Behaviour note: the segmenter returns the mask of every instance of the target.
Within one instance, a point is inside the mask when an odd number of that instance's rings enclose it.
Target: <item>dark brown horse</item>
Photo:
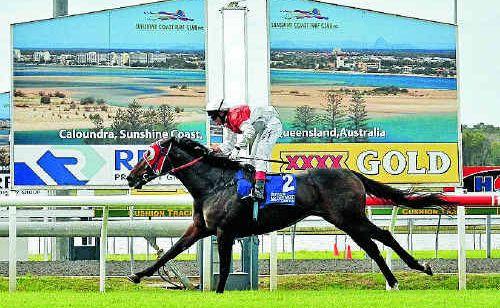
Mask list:
[[[188,190],[194,199],[193,210],[193,222],[182,237],[154,265],[128,277],[136,284],[144,277],[153,275],[160,267],[202,238],[212,235],[217,235],[220,263],[220,277],[217,287],[217,292],[223,292],[229,272],[233,241],[238,238],[267,233],[284,228],[312,215],[321,217],[346,233],[376,262],[391,288],[397,288],[397,280],[384,261],[374,239],[393,249],[410,268],[432,275],[431,267],[427,264],[422,265],[399,245],[390,232],[379,228],[370,221],[365,214],[366,194],[385,199],[390,204],[412,208],[445,205],[446,203],[435,194],[417,195],[408,193],[377,182],[355,172],[345,169],[314,169],[297,175],[296,206],[275,205],[267,207],[259,211],[257,223],[252,218],[252,200],[240,200],[237,196],[234,178],[236,171],[242,169],[251,177],[252,167],[212,154],[204,145],[189,139],[171,138],[157,141],[149,151],[158,150],[153,166],[150,161],[156,154],[149,152],[145,155],[150,159],[142,159],[133,169],[127,179],[130,187],[139,188],[156,177],[169,173],[175,175]]]

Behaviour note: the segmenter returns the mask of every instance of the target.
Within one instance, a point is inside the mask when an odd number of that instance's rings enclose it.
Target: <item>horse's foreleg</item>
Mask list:
[[[198,240],[210,235],[210,233],[204,226],[200,226],[194,223],[188,227],[188,228],[181,238],[158,260],[151,266],[139,272],[128,277],[131,281],[135,283],[139,283],[142,278],[146,276],[151,276],[168,261],[174,258],[192,245]]]
[[[233,243],[234,241],[234,236],[223,231],[219,230],[217,233],[218,246],[219,258],[220,263],[219,266],[219,280],[217,286],[216,293],[223,293],[226,283],[227,279],[229,275],[231,259]]]

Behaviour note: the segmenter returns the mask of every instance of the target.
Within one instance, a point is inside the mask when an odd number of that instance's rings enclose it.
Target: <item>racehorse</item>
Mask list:
[[[440,198],[440,194],[415,194],[396,189],[368,178],[361,174],[347,169],[312,169],[296,175],[296,204],[291,206],[277,204],[260,210],[257,221],[252,220],[252,199],[238,199],[236,188],[235,175],[238,170],[243,170],[251,180],[252,167],[212,153],[203,145],[190,139],[169,138],[156,141],[132,170],[127,178],[130,187],[138,189],[155,178],[167,174],[175,175],[182,183],[193,197],[193,221],[179,240],[153,265],[128,277],[133,283],[139,283],[143,277],[152,275],[167,262],[202,238],[213,235],[217,236],[220,265],[220,273],[216,292],[223,293],[229,273],[233,242],[237,238],[263,234],[282,229],[312,215],[321,217],[349,235],[377,264],[390,287],[394,289],[398,289],[398,282],[384,260],[374,240],[378,241],[393,249],[410,268],[432,276],[431,267],[427,264],[421,264],[400,246],[389,231],[381,229],[371,222],[365,214],[366,194],[371,195],[387,200],[388,204],[418,209],[431,206],[443,206],[449,204]]]

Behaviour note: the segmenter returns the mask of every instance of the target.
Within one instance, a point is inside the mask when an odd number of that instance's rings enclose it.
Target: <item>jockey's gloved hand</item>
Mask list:
[[[261,200],[265,199],[264,190],[265,192],[265,180],[256,180],[254,187],[254,191],[253,194],[254,198]]]
[[[230,159],[233,160],[237,160],[239,157],[240,148],[239,147],[235,147],[231,152],[229,156]]]

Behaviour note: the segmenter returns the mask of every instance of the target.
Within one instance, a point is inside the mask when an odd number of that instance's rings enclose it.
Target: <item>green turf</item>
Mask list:
[[[184,308],[195,307],[288,307],[420,307],[497,307],[500,300],[499,292],[492,290],[470,291],[463,292],[453,291],[408,291],[392,292],[380,291],[325,290],[321,291],[281,291],[275,292],[259,291],[245,292],[239,291],[222,294],[178,291],[134,292],[117,292],[104,294],[90,293],[54,292],[5,295],[2,299],[3,307],[107,307],[180,307]]]
[[[346,289],[356,290],[379,289],[385,289],[385,279],[380,273],[329,273],[327,274],[289,275],[278,276],[280,290],[307,290]],[[50,291],[68,291],[81,292],[94,291],[98,289],[98,277],[92,278],[23,276],[18,278],[18,290],[31,292]],[[458,283],[456,274],[438,274],[431,276],[413,272],[395,272],[396,277],[399,281],[401,289],[412,290],[437,289],[456,290]],[[468,289],[500,289],[500,274],[467,274],[467,281]],[[155,280],[146,280],[143,284],[135,285],[123,278],[107,278],[107,291],[152,291],[151,285],[159,282]],[[8,278],[0,278],[0,293],[8,290]],[[261,289],[268,289],[269,278],[260,278]]]
[[[380,274],[332,274],[289,276],[279,276],[278,292],[267,292],[268,279],[261,279],[261,291],[239,291],[227,292],[222,295],[192,291],[169,291],[151,287],[144,284],[137,286],[118,278],[107,280],[107,294],[96,293],[99,281],[95,278],[62,278],[40,277],[23,277],[19,279],[19,292],[12,294],[7,293],[7,279],[0,279],[0,307],[161,307],[325,307],[425,307],[497,307],[500,300],[500,274],[484,275],[468,275],[468,291],[456,291],[456,275],[439,275],[428,277],[420,273],[395,273],[400,282],[401,292],[384,292],[384,280]]]

